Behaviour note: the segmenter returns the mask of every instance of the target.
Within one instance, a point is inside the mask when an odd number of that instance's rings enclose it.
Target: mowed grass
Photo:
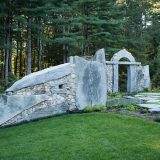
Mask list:
[[[85,114],[77,114],[65,115],[46,119],[21,125],[8,128],[0,129],[0,160],[115,160],[160,160],[160,123],[151,122],[136,118],[132,117],[125,116],[113,114],[99,113],[87,113]]]

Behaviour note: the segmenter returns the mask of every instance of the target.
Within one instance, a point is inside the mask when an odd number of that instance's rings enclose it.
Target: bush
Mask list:
[[[155,117],[153,120],[156,122],[160,122],[160,115],[159,117]]]
[[[144,92],[148,92],[152,90],[149,88],[144,88]]]
[[[138,106],[137,108],[136,103],[132,102],[128,103],[130,102],[127,102],[123,101],[118,103],[112,102],[108,102],[106,105],[107,110],[111,110],[114,109],[112,110],[117,109],[124,109],[130,111],[137,111],[138,110]]]
[[[137,111],[138,110],[137,106],[136,106],[132,104],[128,105],[126,106],[128,107],[126,107],[128,111]]]
[[[116,92],[114,93],[109,93],[108,97],[109,95],[109,98],[120,98],[124,96],[124,93]]]
[[[15,75],[11,74],[10,74],[8,78],[8,82],[6,85],[5,80],[0,80],[0,93],[2,93],[8,88],[14,84],[12,83],[15,83],[18,79]]]
[[[84,112],[88,112],[86,113],[91,112],[99,112],[106,109],[105,108],[104,106],[88,106],[84,108]]]

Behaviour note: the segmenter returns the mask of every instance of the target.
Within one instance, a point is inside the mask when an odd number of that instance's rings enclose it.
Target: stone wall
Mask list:
[[[88,58],[84,58],[76,56],[74,57],[70,57],[70,63],[68,63],[48,68],[38,72],[33,73],[23,78],[15,83],[9,88],[7,89],[5,94],[0,95],[0,127],[2,127],[36,119],[41,118],[47,117],[72,111],[83,110],[87,106],[101,105],[105,105],[107,98],[107,92],[111,92],[118,91],[118,65],[121,64],[129,65],[129,76],[128,84],[129,88],[128,91],[141,91],[145,88],[149,88],[150,86],[149,66],[141,66],[139,62],[135,62],[134,57],[130,53],[125,50],[118,52],[113,58],[116,62],[112,61],[105,61],[105,54],[104,49],[101,49],[96,52],[95,56]],[[118,62],[124,56],[130,60],[130,62]]]
[[[106,64],[106,71],[107,85],[107,89],[108,93],[112,93],[113,89],[113,65]]]
[[[0,96],[0,127],[2,127],[36,119],[47,117],[72,111],[83,110],[87,106],[101,105],[105,105],[107,96],[106,78],[105,69],[105,64],[94,60],[94,56],[92,60],[86,60],[83,58],[77,57],[73,57],[74,63],[68,63],[53,67],[48,68],[38,72],[33,73],[23,78],[15,83],[9,88],[7,89],[5,94]],[[98,59],[101,60],[101,56],[104,60],[104,55],[102,56],[98,53]]]
[[[67,111],[71,111],[76,110],[75,97],[76,99],[75,84],[75,65],[71,64],[70,65],[71,69],[72,68],[70,73],[69,73],[63,77],[56,79],[43,83],[31,86],[14,91],[7,91],[5,95],[3,95],[4,99],[6,99],[7,104],[3,103],[3,101],[0,101],[0,109],[1,113],[5,112],[0,118],[1,126],[0,124],[1,127],[18,123],[25,121],[35,120],[34,119],[46,117],[58,114],[66,113]]]

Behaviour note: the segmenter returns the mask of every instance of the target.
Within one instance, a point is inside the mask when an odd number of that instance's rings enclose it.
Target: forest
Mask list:
[[[152,88],[160,88],[160,4],[159,0],[0,0],[0,93],[4,90],[16,80],[33,72],[52,66],[68,62],[67,61],[68,57],[73,55],[86,56],[94,55],[95,51],[101,48],[105,48],[106,55],[106,59],[110,59],[114,53],[125,48],[135,56],[136,60],[142,62],[142,64],[149,64],[152,83]]]

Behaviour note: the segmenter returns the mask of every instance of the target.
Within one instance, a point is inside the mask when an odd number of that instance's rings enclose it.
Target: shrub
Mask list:
[[[155,117],[153,120],[156,122],[160,122],[160,117]]]
[[[119,92],[114,92],[116,93],[110,93],[109,96],[108,94],[109,98],[120,98],[124,96],[124,94]]]
[[[126,106],[127,110],[132,111],[136,111],[138,109],[137,106],[136,106],[132,104]]]
[[[106,109],[105,108],[104,106],[88,106],[84,108],[84,112],[88,112],[86,113],[91,112],[99,112]]]
[[[5,80],[0,80],[0,93],[2,93],[8,88],[14,84],[12,83],[15,83],[18,79],[15,75],[11,74],[10,74],[8,78],[8,82],[6,85]]]
[[[128,102],[122,101],[118,103],[112,102],[108,102],[106,105],[107,110],[118,109],[122,109],[122,108],[129,111],[137,111],[138,110],[138,106],[137,108],[136,103],[132,102]]]
[[[144,92],[148,92],[152,90],[149,88],[144,88],[143,92],[144,90]]]

